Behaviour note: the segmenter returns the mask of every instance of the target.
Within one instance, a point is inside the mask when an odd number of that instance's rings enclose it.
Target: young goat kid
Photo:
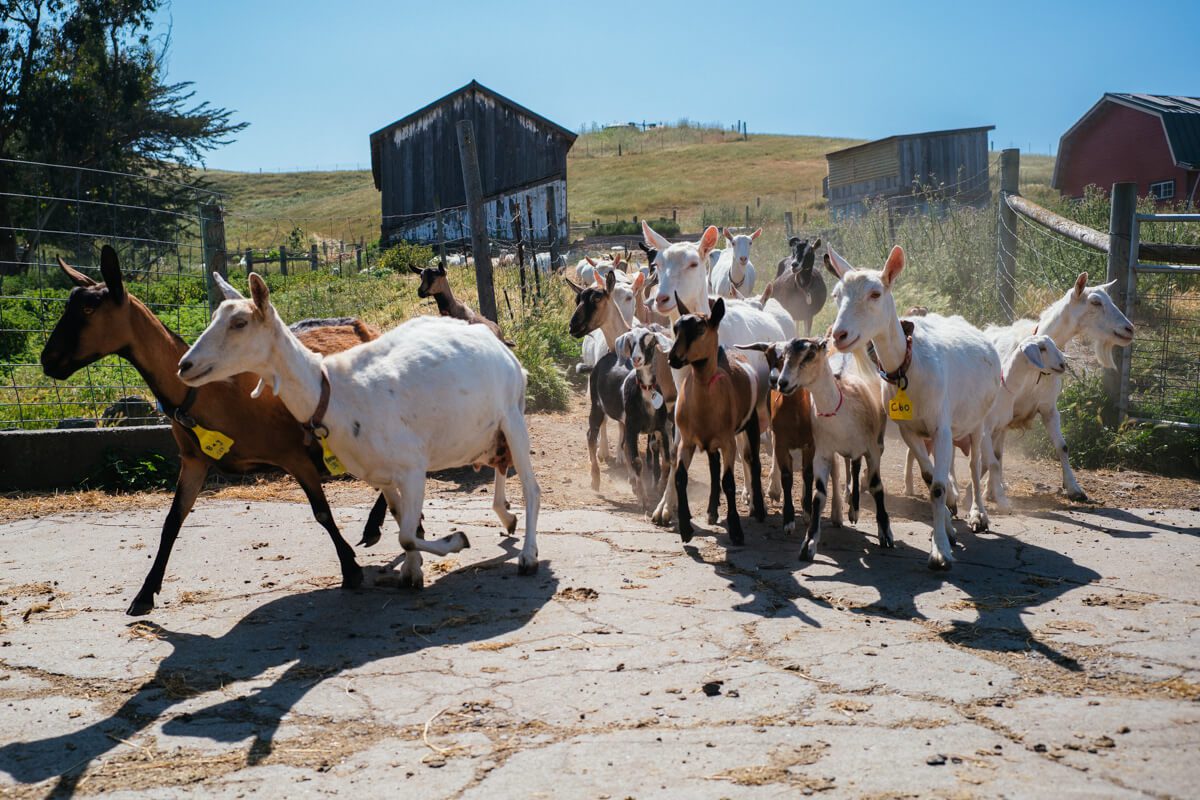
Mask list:
[[[690,541],[694,533],[687,496],[688,469],[697,447],[708,454],[711,480],[708,516],[709,523],[716,523],[721,489],[725,493],[729,537],[735,545],[745,543],[737,508],[733,468],[738,451],[737,436],[744,433],[748,439],[746,454],[751,480],[751,515],[760,522],[765,518],[759,454],[759,429],[758,402],[767,390],[765,370],[757,368],[739,355],[727,354],[720,348],[717,331],[725,312],[725,300],[719,297],[711,303],[708,317],[692,313],[677,296],[676,303],[681,316],[674,324],[675,340],[670,350],[669,365],[676,370],[691,366],[678,389],[675,418],[679,439],[674,471],[679,533],[684,542]]]
[[[801,560],[811,560],[815,557],[821,534],[820,516],[826,497],[826,488],[835,470],[834,458],[839,455],[853,460],[865,457],[867,464],[868,487],[875,501],[879,546],[886,548],[895,547],[879,472],[886,418],[877,388],[847,370],[835,375],[829,360],[828,339],[799,338],[775,345],[784,347],[784,356],[775,385],[780,394],[789,395],[803,387],[810,393],[810,418],[814,448],[813,465],[815,488],[808,528],[800,553]],[[836,487],[831,485],[830,491],[836,500]],[[759,350],[773,345],[755,345]]]
[[[662,494],[663,469],[669,450],[675,398],[675,389],[665,356],[672,343],[664,331],[641,327],[635,327],[617,339],[617,355],[631,363],[634,368],[625,377],[622,387],[624,411],[624,446],[626,462],[629,466],[631,488],[645,510],[650,511],[650,503],[656,504]],[[647,436],[646,461],[638,456],[639,438]]]
[[[179,362],[179,377],[190,386],[208,385],[244,371],[262,375],[290,412],[355,475],[382,491],[397,522],[405,558],[398,574],[402,585],[423,586],[421,551],[443,556],[470,546],[461,532],[432,542],[417,538],[427,472],[475,464],[495,468],[494,510],[510,534],[516,527],[516,518],[507,509],[504,491],[508,466],[514,464],[521,481],[526,507],[525,541],[517,562],[520,575],[537,572],[536,525],[541,495],[532,467],[524,413],[526,376],[516,357],[487,328],[448,318],[423,316],[408,321],[378,339],[323,359],[303,346],[281,320],[270,302],[267,285],[256,273],[250,276],[252,299],[246,299],[216,273],[214,279],[226,297],[206,329]]]
[[[493,332],[496,337],[510,347],[514,346],[513,342],[504,338],[502,331],[497,323],[478,313],[454,297],[448,279],[446,270],[440,266],[421,269],[415,266],[409,268],[421,278],[417,293],[419,298],[425,299],[431,297],[436,301],[440,316],[459,319],[471,324],[483,325]]]

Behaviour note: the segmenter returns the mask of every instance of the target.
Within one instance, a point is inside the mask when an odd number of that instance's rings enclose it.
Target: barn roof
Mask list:
[[[898,134],[826,153],[826,158],[840,157],[861,149],[887,142],[909,139],[954,134],[989,131],[994,130],[995,126],[982,126],[902,134]]]
[[[372,156],[372,168],[376,189],[381,188],[378,139],[387,132],[395,128],[409,123],[419,118],[435,108],[451,101],[460,96],[476,92],[486,95],[498,103],[509,108],[515,112],[530,118],[547,128],[556,136],[572,143],[576,140],[577,134],[545,117],[534,112],[473,79],[467,84],[372,133],[370,137]]]
[[[1105,93],[1060,139],[1059,156],[1056,160],[1052,186],[1059,188],[1060,166],[1069,154],[1071,137],[1078,131],[1108,103],[1114,103],[1157,116],[1161,120],[1166,138],[1174,161],[1180,168],[1192,170],[1200,169],[1200,97],[1130,93]]]

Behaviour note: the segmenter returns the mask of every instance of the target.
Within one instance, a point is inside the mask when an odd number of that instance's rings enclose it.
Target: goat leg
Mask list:
[[[336,524],[321,485],[320,476],[315,466],[306,453],[290,466],[281,465],[296,479],[305,493],[315,519],[328,533],[335,547],[341,568],[343,589],[354,589],[361,586],[364,574],[355,559],[354,551],[342,536]]]
[[[154,597],[160,591],[168,560],[181,527],[202,488],[209,468],[204,459],[181,454],[181,462],[175,495],[160,535],[160,544],[150,571],[126,613],[131,616],[141,616],[149,613],[154,607]]]
[[[783,492],[782,497],[783,531],[789,534],[795,531],[795,510],[793,498],[793,462],[791,454],[786,448],[776,447],[775,462],[779,467]]]
[[[721,449],[726,457],[721,483],[725,496],[727,508],[727,523],[728,531],[731,541],[735,545],[744,545],[744,536],[736,503],[736,487],[734,477],[734,463],[736,459],[737,447],[736,440],[731,439]],[[759,488],[761,503],[761,482]]]
[[[720,455],[719,451],[708,452],[710,487],[709,499],[707,511],[707,523],[716,524],[719,518],[719,506],[721,483]]]
[[[756,414],[752,414],[747,425],[748,457],[751,479],[751,497],[750,512],[752,517],[759,522],[764,522],[766,515],[761,473],[760,440],[759,420]]]
[[[867,453],[868,488],[875,502],[877,526],[880,547],[885,548],[894,548],[894,537],[890,525],[890,519],[885,506],[885,496],[880,476],[880,453]]]
[[[694,528],[691,523],[691,516],[687,497],[688,471],[694,452],[694,446],[681,443],[678,446],[678,453],[675,463],[673,473],[677,507],[676,514],[680,538],[685,543],[689,542],[694,534]]]

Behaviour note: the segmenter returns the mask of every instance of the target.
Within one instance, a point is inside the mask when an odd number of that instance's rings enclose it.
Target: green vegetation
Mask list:
[[[379,267],[401,274],[409,273],[413,267],[423,269],[428,266],[433,256],[433,249],[428,246],[414,244],[406,242],[402,242],[383,251],[379,259]]]
[[[117,493],[128,493],[168,489],[175,485],[178,470],[170,461],[159,453],[149,452],[131,457],[123,457],[113,452],[108,452],[103,465],[94,476],[84,482],[84,488],[101,490]]]

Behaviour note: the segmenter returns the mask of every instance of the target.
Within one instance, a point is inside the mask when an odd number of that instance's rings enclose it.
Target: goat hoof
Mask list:
[[[945,559],[938,555],[931,554],[927,564],[928,568],[932,571],[949,571],[951,568],[951,561]]]
[[[848,518],[850,525],[856,525],[858,521],[859,516],[857,511],[852,511],[848,513]]]
[[[362,537],[355,547],[371,547],[378,543],[381,537],[381,527],[375,527],[371,529],[364,529]]]
[[[794,533],[796,528],[795,520],[784,524],[782,529],[784,533],[789,535]]]
[[[708,524],[713,525],[718,524],[719,517],[716,512],[708,512],[706,516],[706,520]]]
[[[456,532],[450,536],[451,543],[451,552],[458,552],[464,549],[469,549],[471,546],[469,539],[465,533],[461,532]]]
[[[127,616],[144,616],[154,609],[154,603],[153,596],[146,598],[138,596],[132,602],[126,612]]]
[[[528,558],[523,554],[518,557],[518,576],[529,576],[537,574],[539,567],[539,562],[536,556]]]
[[[732,545],[741,546],[745,544],[745,539],[743,531],[740,528],[735,530],[730,530],[729,534]]]
[[[799,554],[799,560],[807,562],[813,561],[815,555],[813,547],[806,542],[802,547]]]
[[[1067,492],[1067,498],[1072,501],[1077,502],[1087,502],[1088,498],[1082,490],[1076,489]]]
[[[514,536],[517,523],[517,519],[515,516],[511,516],[511,518],[505,521],[504,526],[509,536]]]
[[[987,531],[989,527],[987,516],[980,515],[978,516],[974,516],[969,521],[969,526],[972,532],[978,533]]]
[[[342,588],[348,590],[357,589],[361,587],[363,583],[363,571],[356,563],[352,569],[343,572]]]
[[[957,503],[947,503],[947,508],[952,518],[958,518],[958,507]]]
[[[680,538],[683,543],[687,543],[691,541],[694,535],[694,527],[689,523],[681,522],[679,526],[679,532]]]
[[[771,489],[768,493],[769,500],[776,503],[781,502],[782,498],[782,490]]]
[[[766,516],[766,512],[765,508],[760,506],[752,511],[752,516],[754,520],[761,523],[765,521]]]
[[[895,547],[893,534],[890,529],[888,529],[879,533],[879,543],[881,548],[886,549],[891,549]]]

